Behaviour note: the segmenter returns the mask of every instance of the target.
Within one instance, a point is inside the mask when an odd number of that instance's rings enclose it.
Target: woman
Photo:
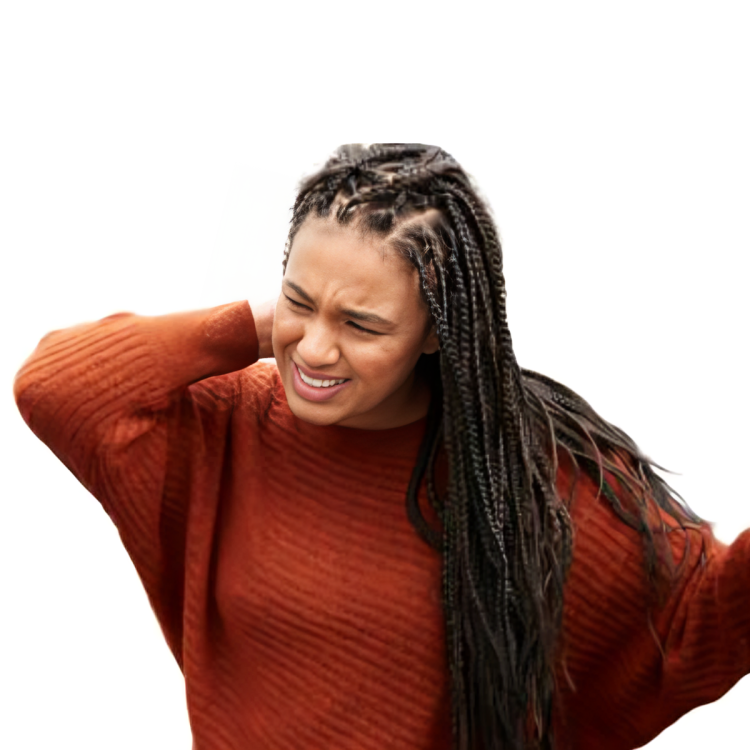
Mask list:
[[[273,305],[230,304],[215,309],[150,318],[121,314],[46,336],[16,377],[15,394],[25,421],[100,501],[117,526],[184,677],[196,750],[232,748],[559,748],[623,750],[643,745],[689,709],[719,697],[750,669],[747,534],[727,548],[676,498],[632,441],[566,387],[517,366],[506,321],[501,249],[494,223],[461,167],[435,146],[387,144],[343,147],[302,186],[295,202],[280,295]],[[276,365],[256,361],[273,355]]]

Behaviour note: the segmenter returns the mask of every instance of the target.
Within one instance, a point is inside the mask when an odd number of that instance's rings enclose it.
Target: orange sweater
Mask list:
[[[242,301],[208,310],[153,317],[120,314],[47,335],[18,373],[15,392],[19,409],[31,428],[99,501],[116,525],[184,677],[195,750],[303,749],[370,750],[448,750],[450,725],[438,555],[416,534],[405,514],[405,492],[427,420],[380,432],[307,424],[292,416],[275,366],[257,361],[258,343],[249,304]],[[559,675],[557,735],[561,750],[625,750],[642,745],[691,708],[718,698],[750,670],[750,530],[729,546],[716,542],[708,528],[669,534],[679,560],[687,535],[692,536],[689,562],[670,599],[648,625],[641,538],[616,518],[585,476],[577,483],[572,511],[575,527],[574,558],[566,590],[564,626],[566,667]],[[571,486],[571,467],[562,464],[558,481],[563,492]]]

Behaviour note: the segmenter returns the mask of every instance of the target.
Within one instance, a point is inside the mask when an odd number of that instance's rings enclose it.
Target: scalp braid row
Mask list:
[[[407,513],[419,535],[442,554],[442,591],[448,665],[450,670],[453,750],[548,750],[553,747],[552,726],[556,648],[561,630],[564,582],[572,557],[572,527],[568,509],[556,490],[557,452],[563,450],[598,482],[602,492],[622,519],[644,534],[647,572],[656,576],[658,552],[648,521],[649,502],[663,509],[682,526],[700,521],[673,494],[629,437],[599,417],[581,397],[550,379],[517,366],[507,320],[501,246],[493,220],[462,168],[443,150],[418,144],[380,144],[343,146],[320,171],[303,182],[295,203],[283,264],[285,270],[294,237],[308,215],[333,218],[379,234],[419,270],[422,295],[436,326],[441,351],[420,361],[433,389],[426,431],[407,493]],[[443,528],[439,532],[429,526],[418,507],[417,492],[422,480]],[[604,468],[616,475],[633,497],[629,510],[604,480]],[[448,489],[437,487],[433,469],[442,450],[448,458]],[[624,472],[611,458],[618,451],[631,459],[633,472]]]

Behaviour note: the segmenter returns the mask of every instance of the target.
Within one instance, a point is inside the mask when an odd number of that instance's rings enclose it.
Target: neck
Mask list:
[[[381,430],[395,428],[415,422],[425,417],[428,413],[431,397],[431,390],[425,377],[415,369],[404,383],[387,403],[380,404],[377,410],[365,414],[361,414],[338,423],[341,426],[371,430]]]

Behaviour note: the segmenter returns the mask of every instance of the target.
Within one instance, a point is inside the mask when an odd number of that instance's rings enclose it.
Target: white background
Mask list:
[[[423,4],[391,1],[290,3],[41,2],[5,2],[0,15],[0,221],[2,328],[2,504],[0,508],[0,747],[183,750],[191,747],[181,679],[116,531],[98,504],[24,425],[11,399],[11,377],[45,332],[122,310],[154,314],[276,294],[290,207],[298,180],[344,142],[416,141],[441,145],[470,170],[492,205],[504,240],[510,324],[520,364],[555,377],[584,395],[601,414],[630,433],[650,456],[676,473],[671,482],[727,543],[750,524],[750,495],[745,477],[748,451],[747,260],[750,251],[749,26],[745,2],[495,3]],[[717,703],[692,712],[649,745],[653,750],[750,746],[746,717],[750,683],[746,679]]]

